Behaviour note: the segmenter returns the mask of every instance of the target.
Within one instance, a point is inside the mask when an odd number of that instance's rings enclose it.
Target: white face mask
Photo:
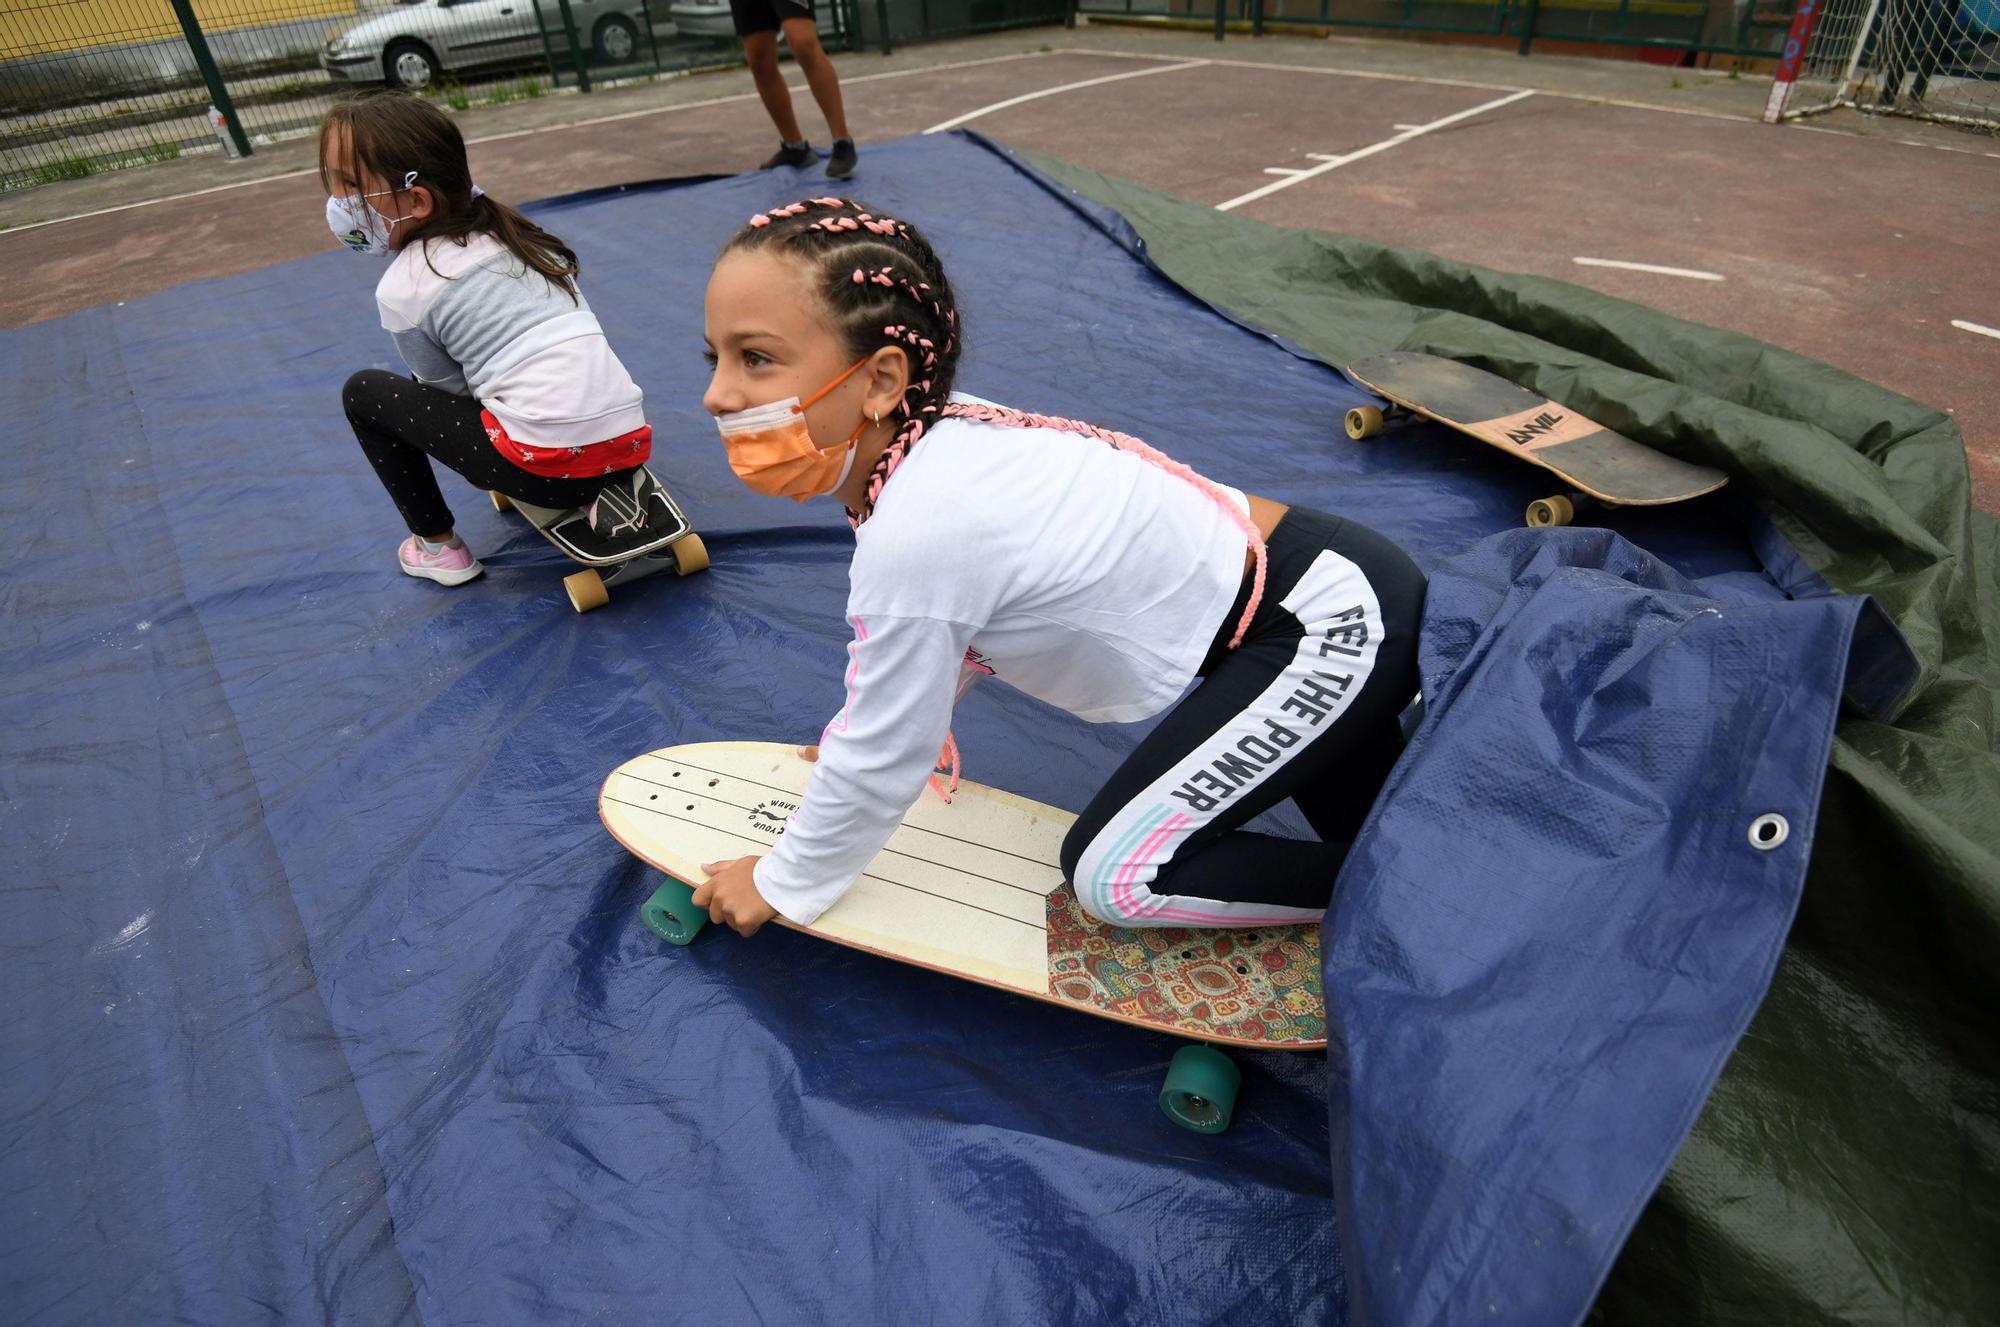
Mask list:
[[[367,202],[368,198],[390,195],[400,190],[391,189],[364,194],[327,198],[325,214],[330,231],[345,247],[354,252],[384,258],[392,254],[390,239],[394,227],[410,217],[387,218]],[[411,171],[405,175],[401,189],[408,190],[417,178],[417,172]]]

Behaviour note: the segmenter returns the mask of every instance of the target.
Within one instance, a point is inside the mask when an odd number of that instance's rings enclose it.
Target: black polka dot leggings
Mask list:
[[[381,369],[358,371],[346,381],[342,396],[344,410],[362,449],[412,533],[429,536],[453,530],[453,516],[442,495],[429,461],[436,459],[475,485],[542,507],[566,508],[586,506],[615,475],[577,479],[558,479],[533,474],[513,464],[497,450],[487,436],[477,399],[448,392]]]

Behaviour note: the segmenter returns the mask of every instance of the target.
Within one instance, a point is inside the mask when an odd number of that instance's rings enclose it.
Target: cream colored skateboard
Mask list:
[[[966,782],[948,803],[927,791],[858,882],[810,926],[779,923],[835,943],[1125,1023],[1207,1043],[1266,1049],[1320,1049],[1327,1044],[1317,925],[1296,925],[1243,930],[1126,930],[1107,927],[1080,910],[1057,862],[1072,814],[1000,790]],[[722,741],[668,748],[629,760],[610,774],[600,795],[600,813],[611,834],[636,855],[673,877],[645,904],[644,919],[672,944],[688,944],[707,919],[690,901],[704,863],[768,851],[797,810],[811,766],[791,745]],[[1224,1056],[1190,1047],[1174,1059],[1209,1069],[1191,1088],[1171,1074],[1161,1105],[1176,1122],[1207,1132],[1226,1126],[1236,1071]]]

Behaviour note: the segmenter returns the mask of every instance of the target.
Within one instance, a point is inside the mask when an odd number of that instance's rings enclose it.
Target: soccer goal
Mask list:
[[[1764,117],[1767,122],[1849,106],[1863,111],[1905,114],[2000,131],[2000,0],[1799,0]]]

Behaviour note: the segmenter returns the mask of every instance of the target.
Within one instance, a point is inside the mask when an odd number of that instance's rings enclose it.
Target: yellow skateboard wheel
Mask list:
[[[1345,430],[1349,438],[1356,441],[1368,439],[1378,435],[1384,427],[1384,413],[1377,407],[1365,406],[1350,409],[1345,415]]]
[[[691,532],[670,545],[678,575],[687,576],[707,569],[710,565],[705,545],[698,535]]]
[[[593,569],[587,569],[564,577],[564,584],[574,609],[579,613],[586,613],[609,603],[608,592],[599,573]]]
[[[1568,497],[1556,496],[1538,500],[1529,504],[1526,513],[1526,525],[1537,528],[1569,525],[1576,515],[1574,505]]]

